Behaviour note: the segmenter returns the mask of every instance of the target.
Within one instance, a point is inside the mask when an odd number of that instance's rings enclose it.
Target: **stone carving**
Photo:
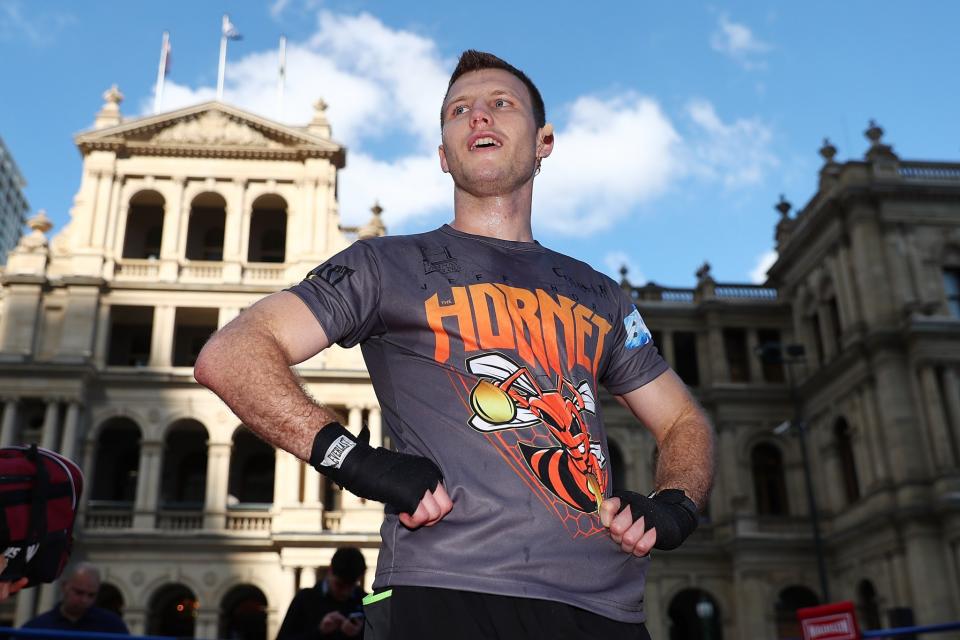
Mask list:
[[[32,229],[31,233],[24,235],[20,240],[16,248],[18,252],[32,253],[46,250],[48,246],[48,241],[45,234],[53,227],[52,223],[46,215],[45,210],[40,210],[37,215],[27,221],[28,226]]]
[[[275,149],[282,149],[284,145],[268,137],[246,124],[237,121],[218,111],[209,111],[195,118],[177,123],[153,137],[152,142],[159,144],[181,144],[215,146],[257,147]]]

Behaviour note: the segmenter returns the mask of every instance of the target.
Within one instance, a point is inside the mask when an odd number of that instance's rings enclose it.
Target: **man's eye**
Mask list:
[[[507,100],[500,98],[502,99],[497,99],[494,104],[497,107],[504,107],[509,105],[509,103]]]
[[[454,107],[452,111],[453,116],[454,115],[460,115],[466,112],[467,109],[465,105],[459,105],[455,107]]]

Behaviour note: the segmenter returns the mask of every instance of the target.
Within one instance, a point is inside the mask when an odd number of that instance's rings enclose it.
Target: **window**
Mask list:
[[[137,259],[159,258],[160,254],[165,201],[161,195],[154,191],[143,191],[131,198],[127,217],[122,258]]]
[[[782,590],[775,605],[775,610],[777,629],[777,639],[782,640],[798,638],[803,636],[796,615],[796,611],[801,608],[819,605],[819,600],[814,592],[804,586],[791,586]]]
[[[165,440],[163,458],[163,468],[161,482],[161,508],[184,510],[202,510],[205,501],[207,460],[207,431],[198,421],[188,419],[183,420],[172,426]]]
[[[250,226],[247,260],[253,262],[282,263],[285,259],[286,249],[285,245],[287,228],[287,205],[283,198],[272,194],[258,197],[253,205]]]
[[[745,329],[728,328],[723,330],[724,349],[729,369],[730,378],[731,382],[749,382],[750,378],[746,333]]]
[[[768,443],[762,443],[755,446],[751,454],[751,464],[756,500],[756,507],[758,515],[782,516],[789,513],[782,453],[776,446]]]
[[[275,449],[256,436],[245,427],[241,427],[234,435],[230,463],[229,477],[228,504],[269,504],[273,502],[275,467]]]
[[[220,195],[213,193],[205,193],[196,197],[192,202],[189,219],[186,252],[186,258],[190,260],[219,261],[223,259],[223,249],[226,214],[226,202]]]
[[[943,269],[943,277],[944,287],[949,313],[955,317],[960,317],[960,268],[953,267]]]
[[[200,352],[210,335],[216,331],[219,311],[215,308],[179,308],[176,309],[172,366],[194,366]]]
[[[693,387],[699,386],[699,375],[697,355],[696,333],[679,331],[673,334],[674,359],[676,372],[686,385]]]
[[[860,497],[860,493],[851,434],[849,425],[845,419],[841,417],[837,420],[834,431],[839,461],[840,463],[845,495],[847,503],[856,502]]]
[[[91,507],[119,507],[131,508],[135,499],[140,459],[140,430],[137,424],[125,416],[112,419],[102,427],[97,441],[95,462],[91,494]]]
[[[780,331],[775,329],[759,329],[757,332],[758,342],[761,347],[765,347],[762,359],[762,372],[764,380],[768,382],[785,382],[782,348]],[[774,352],[774,345],[776,349]]]
[[[154,311],[153,307],[143,306],[132,306],[115,305],[110,308],[109,346],[107,360],[107,365],[128,366],[146,366],[150,361],[152,332]]]

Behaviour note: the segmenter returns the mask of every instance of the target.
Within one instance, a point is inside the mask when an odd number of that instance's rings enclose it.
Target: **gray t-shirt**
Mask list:
[[[425,456],[438,463],[454,507],[437,525],[409,531],[388,508],[381,531],[382,543],[374,587],[411,584],[562,601],[623,622],[642,622],[646,559],[623,553],[599,522],[598,503],[612,491],[608,450],[597,394],[597,382],[614,394],[623,394],[648,383],[667,369],[634,305],[615,282],[581,262],[549,250],[538,243],[511,242],[466,234],[446,226],[428,233],[359,241],[310,272],[306,279],[290,289],[310,307],[331,341],[347,348],[360,344],[389,434],[399,451]]]

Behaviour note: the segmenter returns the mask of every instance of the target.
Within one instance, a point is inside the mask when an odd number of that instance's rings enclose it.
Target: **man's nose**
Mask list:
[[[485,126],[491,124],[492,119],[491,115],[487,109],[485,104],[479,103],[472,107],[471,112],[471,117],[470,121],[471,127],[475,128],[482,125]]]

